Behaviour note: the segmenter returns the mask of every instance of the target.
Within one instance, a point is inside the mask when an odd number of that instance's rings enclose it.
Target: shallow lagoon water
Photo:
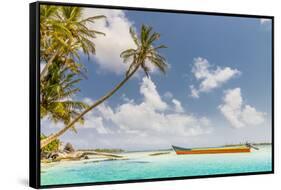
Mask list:
[[[127,160],[121,160],[97,162],[90,162],[92,160],[72,162],[66,162],[42,167],[41,176],[41,185],[48,185],[97,182],[102,182],[126,180],[162,178],[189,176],[194,176],[220,174],[239,173],[271,171],[272,165],[271,150],[271,146],[260,146],[258,151],[253,150],[249,153],[217,154],[187,155],[177,155],[171,151],[170,154],[166,154],[157,156],[148,156],[153,152],[126,153],[123,155],[130,158]]]

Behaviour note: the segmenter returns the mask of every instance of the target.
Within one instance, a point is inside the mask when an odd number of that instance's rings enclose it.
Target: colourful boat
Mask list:
[[[175,151],[177,155],[186,154],[210,154],[227,153],[246,153],[251,151],[251,146],[245,145],[229,146],[211,147],[192,148],[185,148],[172,145],[173,150]]]

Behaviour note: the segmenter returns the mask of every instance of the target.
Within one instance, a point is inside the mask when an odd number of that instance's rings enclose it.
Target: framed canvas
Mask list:
[[[30,186],[36,188],[139,182],[198,178],[261,174],[274,173],[274,20],[273,16],[201,12],[178,10],[170,10],[47,2],[30,3]]]

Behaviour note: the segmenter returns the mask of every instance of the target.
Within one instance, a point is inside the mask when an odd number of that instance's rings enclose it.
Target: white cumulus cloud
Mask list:
[[[167,105],[162,99],[158,93],[156,89],[156,86],[149,78],[145,77],[144,77],[142,81],[142,83],[140,88],[140,92],[143,96],[144,98],[144,102],[150,107],[156,110],[158,110],[162,111],[166,109],[167,109]]]
[[[190,95],[195,98],[199,98],[199,94],[202,92],[208,92],[214,89],[219,87],[225,83],[232,78],[240,74],[241,73],[239,70],[230,68],[231,67],[226,67],[222,68],[218,66],[216,68],[212,68],[207,59],[199,57],[194,59],[194,63],[193,65],[192,72],[197,80],[201,83],[199,85],[197,88],[193,85],[190,85],[191,94]]]
[[[95,57],[97,61],[97,63],[100,67],[102,71],[106,71],[113,72],[117,74],[124,74],[128,67],[128,65],[124,64],[122,59],[120,57],[120,53],[125,50],[130,48],[134,48],[136,47],[130,35],[129,30],[133,23],[126,17],[125,13],[121,10],[96,9],[90,8],[86,8],[84,11],[84,18],[98,15],[102,15],[106,16],[106,19],[102,19],[98,20],[93,24],[89,25],[89,27],[95,30],[100,31],[106,34],[105,36],[100,35],[93,40],[96,46],[96,53]]]
[[[184,108],[182,106],[180,101],[176,99],[172,99],[172,103],[174,104],[174,110],[179,113],[180,113],[184,112]]]
[[[164,93],[164,98],[169,99],[173,98],[173,94],[169,91],[168,91]]]
[[[165,102],[161,97],[157,90],[156,86],[150,79],[145,77],[142,80],[140,87],[140,93],[143,97],[143,100],[139,103],[137,103],[133,100],[127,101],[115,107],[112,107],[104,103],[91,112],[88,117],[85,117],[85,125],[89,126],[91,124],[91,128],[99,127],[95,130],[100,134],[116,132],[117,133],[126,134],[135,133],[142,136],[155,136],[153,135],[162,136],[170,135],[179,136],[193,136],[208,133],[212,130],[210,121],[205,117],[197,117],[192,114],[186,113],[182,106],[180,101],[176,99],[172,99],[171,102]]]
[[[249,126],[255,126],[260,124],[264,122],[266,114],[262,112],[257,111],[255,108],[249,105],[244,105],[242,95],[241,97],[241,92],[240,88],[234,88],[236,89],[231,89],[226,91],[224,96],[223,98],[223,102],[219,107],[219,109],[224,116],[230,123],[232,127],[239,128]]]
[[[172,144],[185,144],[190,146],[191,142],[201,136],[207,135],[213,132],[212,122],[206,117],[199,116],[186,111],[183,107],[181,102],[174,97],[169,99],[161,98],[165,96],[160,95],[154,82],[147,78],[143,78],[138,92],[142,95],[141,99],[131,99],[125,95],[118,104],[113,106],[105,102],[100,105],[85,115],[85,121],[84,125],[76,124],[77,134],[69,131],[62,136],[62,141],[67,142],[71,142],[78,147],[123,147],[134,150],[139,149],[147,149],[152,146],[159,148],[169,147]],[[65,126],[61,123],[55,124],[49,120],[42,120],[42,132],[47,135],[58,131],[58,129]],[[89,98],[84,98],[84,102],[91,104],[95,101]]]
[[[112,10],[105,9],[85,8],[84,12],[83,17],[86,18],[93,16],[102,15],[106,16],[106,19],[101,19],[97,20],[93,23],[89,24],[89,28],[105,33],[105,36],[99,34],[93,41],[96,47],[96,54],[94,57],[102,72],[110,72],[114,73],[118,75],[122,75],[126,72],[129,67],[129,63],[125,64],[120,56],[121,52],[125,50],[133,48],[133,49],[137,48],[131,36],[129,31],[130,27],[134,27],[134,23],[127,18],[124,11],[120,10],[110,9]],[[157,73],[155,66],[149,63],[147,65],[150,69],[150,73]],[[139,76],[137,71],[137,74],[134,76]]]

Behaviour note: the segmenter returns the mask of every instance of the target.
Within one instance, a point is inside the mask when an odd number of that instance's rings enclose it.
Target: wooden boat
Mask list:
[[[227,153],[243,153],[250,152],[251,146],[244,145],[230,146],[211,147],[191,148],[185,148],[172,145],[173,150],[175,151],[177,155],[186,154],[210,154]]]

